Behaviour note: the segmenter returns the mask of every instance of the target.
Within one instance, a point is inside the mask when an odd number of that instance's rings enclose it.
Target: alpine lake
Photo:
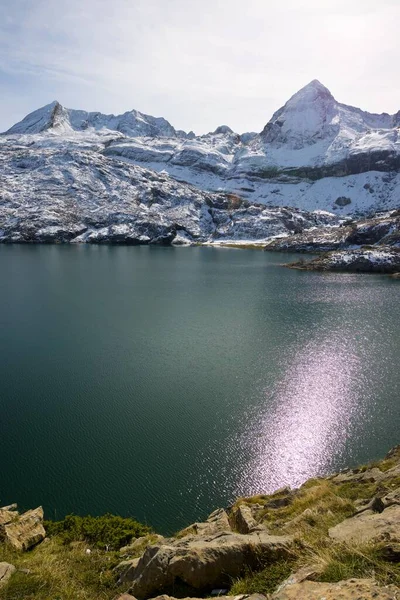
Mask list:
[[[378,458],[399,442],[400,418],[399,320],[400,283],[385,276],[301,272],[281,267],[299,256],[258,251],[196,247],[187,248],[65,245],[4,245],[0,247],[0,382],[0,505],[17,502],[21,509],[43,505],[46,517],[58,519],[70,513],[99,515],[107,512],[134,517],[153,526],[160,533],[171,533],[244,495],[272,491],[285,485],[298,486],[307,479]]]

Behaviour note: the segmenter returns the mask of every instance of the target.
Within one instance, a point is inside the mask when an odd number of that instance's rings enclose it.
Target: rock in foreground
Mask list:
[[[215,588],[224,588],[229,587],[233,579],[239,576],[245,569],[258,569],[261,561],[284,559],[291,557],[293,546],[293,538],[289,536],[271,536],[264,531],[246,535],[231,533],[223,533],[208,537],[197,536],[182,539],[172,543],[148,548],[131,575],[132,579],[131,594],[139,598],[147,598],[173,587],[176,582],[182,583],[190,588],[204,592],[210,591]]]
[[[352,579],[335,583],[320,583],[309,581],[286,586],[280,591],[273,594],[271,600],[371,600],[398,600],[400,591],[399,588],[393,585],[385,586],[380,585],[372,579]]]

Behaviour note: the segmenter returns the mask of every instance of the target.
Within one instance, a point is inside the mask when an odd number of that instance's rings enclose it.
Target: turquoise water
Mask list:
[[[0,505],[17,501],[22,509],[42,504],[48,517],[57,518],[72,512],[79,514],[112,512],[135,517],[169,533],[207,515],[212,509],[229,503],[235,496],[273,490],[284,485],[297,485],[309,477],[382,456],[390,447],[400,442],[399,283],[383,276],[322,274],[293,271],[279,266],[294,257],[248,250],[93,246],[0,246],[1,293],[0,298],[0,384]]]

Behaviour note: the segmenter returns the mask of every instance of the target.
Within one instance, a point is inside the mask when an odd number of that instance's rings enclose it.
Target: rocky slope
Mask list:
[[[345,249],[352,249],[365,245],[382,245],[394,247],[400,247],[400,211],[395,210],[369,218],[357,220],[347,219],[336,225],[327,226],[313,228],[287,236],[269,240],[264,250],[273,251],[300,252],[320,252]]]
[[[0,508],[0,532],[3,536],[0,550],[0,597],[43,600],[55,596],[70,600],[79,596],[88,600],[103,598],[125,600],[155,598],[166,600],[174,597],[200,598],[211,594],[223,596],[224,600],[284,600],[295,599],[310,600],[329,599],[398,600],[400,594],[400,447],[396,447],[381,461],[355,469],[348,469],[328,477],[311,480],[295,490],[285,488],[272,494],[240,499],[231,507],[214,511],[205,522],[194,523],[168,540],[152,533],[135,539],[118,551],[107,546],[105,550],[98,550],[86,541],[69,543],[69,538],[62,537],[68,520],[58,523],[46,543],[42,542],[44,534],[40,509],[10,518],[10,512],[15,515],[15,507]],[[8,527],[14,534],[5,538],[4,532]],[[28,553],[22,552],[33,544],[37,546]],[[41,534],[33,537],[33,529]],[[15,530],[19,536],[15,546]]]
[[[399,139],[400,113],[376,115],[339,103],[322,84],[315,80],[296,94],[276,112],[260,133],[237,134],[225,125],[211,133],[199,136],[177,130],[163,118],[155,118],[133,110],[118,116],[68,109],[55,102],[32,113],[1,136],[2,159],[7,161],[4,168],[14,179],[15,187],[11,190],[6,188],[6,198],[18,203],[18,179],[26,186],[26,192],[37,204],[44,199],[36,195],[34,170],[45,152],[58,152],[58,163],[64,159],[68,165],[71,153],[84,152],[89,162],[106,164],[113,172],[112,183],[93,169],[91,184],[86,185],[87,173],[76,164],[74,178],[65,181],[64,193],[85,194],[88,202],[95,205],[97,190],[101,189],[103,200],[117,209],[121,199],[121,213],[126,209],[119,193],[113,193],[114,186],[137,198],[138,192],[134,180],[131,190],[125,173],[136,165],[159,172],[159,178],[153,174],[153,188],[163,190],[162,182],[171,178],[185,186],[189,183],[197,188],[196,194],[201,196],[204,192],[231,193],[254,204],[260,203],[269,207],[295,207],[304,211],[325,210],[341,215],[361,214],[400,207],[400,144]],[[23,147],[31,157],[22,167],[19,161],[8,161],[4,151],[18,155]],[[56,165],[48,163],[48,178],[59,179]],[[21,177],[22,169],[32,173],[32,181]],[[258,239],[249,228],[245,234],[250,239]],[[159,202],[158,212],[163,213],[163,205]],[[122,170],[121,161],[128,165]]]
[[[337,217],[321,212],[312,212],[267,207],[257,204],[251,204],[232,194],[205,192],[193,186],[179,182],[168,176],[105,155],[104,147],[110,140],[108,133],[68,137],[48,134],[37,136],[24,135],[17,138],[0,138],[0,242],[71,242],[144,244],[148,243],[181,244],[219,240],[264,240],[277,235],[285,235],[320,225],[338,223]]]
[[[400,248],[393,248],[386,246],[379,246],[375,247],[365,246],[358,249],[333,251],[325,253],[320,256],[309,261],[301,261],[285,265],[289,267],[300,270],[315,271],[350,272],[355,273],[382,273],[395,274],[400,272]]]

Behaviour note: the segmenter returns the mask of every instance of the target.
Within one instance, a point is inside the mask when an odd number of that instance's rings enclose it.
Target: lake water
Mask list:
[[[235,496],[275,490],[284,485],[298,485],[307,478],[379,457],[400,441],[399,299],[400,283],[382,276],[323,274],[294,271],[279,266],[294,257],[257,251],[224,249],[90,246],[0,246],[0,338],[0,506],[16,501],[23,509],[42,504],[49,518],[60,518],[69,512],[99,514],[109,512],[133,516],[166,534],[205,516],[216,507],[227,505]]]

